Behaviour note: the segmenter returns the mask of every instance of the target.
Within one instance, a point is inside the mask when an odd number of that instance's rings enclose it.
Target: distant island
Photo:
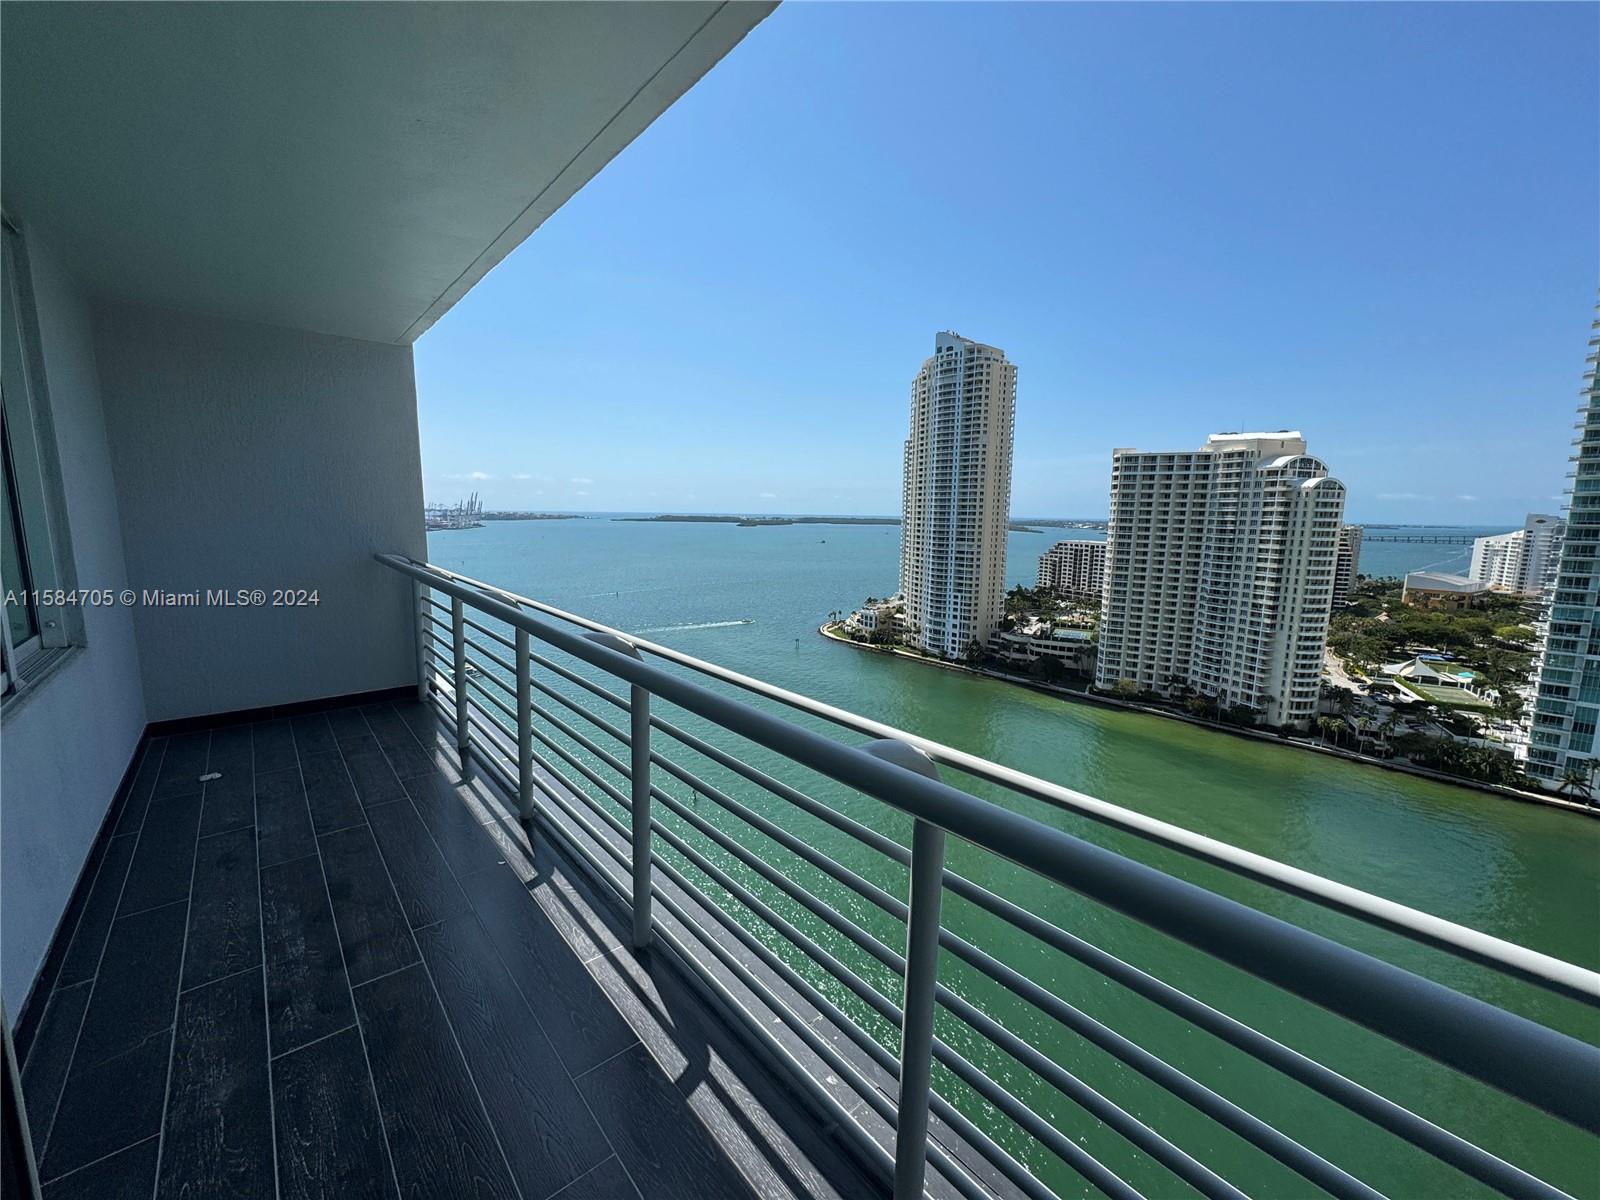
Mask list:
[[[618,517],[613,520],[628,522],[665,522],[730,524],[743,527],[806,525],[900,525],[900,519],[891,517],[761,516],[675,514],[662,514],[642,517]]]
[[[1093,530],[1106,531],[1109,522],[1105,519],[1020,518],[1011,526],[1014,530],[1018,524],[1043,528]]]
[[[515,511],[505,511],[503,512],[483,512],[480,518],[484,521],[520,521],[586,519],[583,514]]]
[[[901,518],[887,517],[814,516],[772,516],[717,514],[659,514],[661,515],[611,518],[616,521],[631,522],[662,522],[730,524],[739,527],[759,527],[805,525],[836,525],[899,526]],[[1009,531],[1025,533],[1042,533],[1046,528],[1061,529],[1105,529],[1105,521],[1054,519],[1030,519],[1025,522],[1012,522],[1008,524]]]

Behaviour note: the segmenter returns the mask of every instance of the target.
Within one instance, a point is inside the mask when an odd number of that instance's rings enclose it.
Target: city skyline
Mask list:
[[[781,9],[416,346],[427,493],[443,501],[477,487],[493,507],[586,511],[895,512],[905,368],[943,327],[1004,346],[1028,382],[1017,428],[1015,513],[1101,517],[1113,446],[1187,443],[1204,431],[1295,427],[1342,467],[1353,521],[1513,526],[1559,502],[1566,467],[1562,447],[1595,285],[1597,187],[1593,8],[1477,6],[1199,6],[1147,12],[1137,7],[795,6]],[[908,55],[927,62],[947,86],[906,93],[888,68]],[[969,169],[929,176],[922,166],[940,145],[959,146]]]

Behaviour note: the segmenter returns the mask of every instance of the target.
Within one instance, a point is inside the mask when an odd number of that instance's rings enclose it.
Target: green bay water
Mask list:
[[[643,637],[1084,792],[1583,965],[1600,967],[1600,821],[1156,717],[1117,711],[838,644],[817,635],[823,619],[896,588],[898,526],[739,526],[587,519],[501,523],[428,535],[431,561]],[[1600,1148],[1593,1139],[966,845],[951,841],[950,868],[1580,1196],[1600,1196]],[[982,912],[947,896],[945,922],[962,936],[1389,1195],[1442,1198],[1486,1194],[1481,1187]],[[947,773],[953,783],[1048,823],[1593,1042],[1600,1036],[1593,1012],[1063,812]],[[1309,1184],[946,953],[940,978],[1036,1048],[1255,1196],[1319,1196]],[[1195,1194],[1017,1062],[941,1011],[938,1033],[1082,1147],[1153,1198]],[[850,838],[681,748],[665,749],[675,760],[902,897],[905,871]],[[904,932],[883,913],[673,781],[666,790],[897,949]],[[904,817],[683,713],[671,718],[900,842],[910,838]],[[941,1068],[938,1090],[1063,1195],[1099,1194]],[[882,967],[722,851],[710,856],[892,998],[898,989]],[[746,912],[747,926],[892,1048],[894,1031]],[[1387,574],[1438,566],[1458,547],[1387,543],[1362,568]],[[1032,583],[1038,555],[1056,539],[1085,533],[1052,530],[1009,535],[1007,581]],[[679,817],[662,819],[704,845]],[[604,776],[603,763],[563,742]]]

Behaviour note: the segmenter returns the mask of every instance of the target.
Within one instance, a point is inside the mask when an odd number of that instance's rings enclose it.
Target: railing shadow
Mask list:
[[[636,953],[628,944],[628,917],[618,903],[608,901],[584,869],[547,837],[530,837],[516,817],[503,809],[490,817],[507,862],[669,1079],[718,1152],[748,1180],[759,1195],[837,1196],[852,1200],[857,1196],[887,1194],[830,1135],[826,1126],[800,1107],[769,1068],[755,1058],[747,1044],[696,991],[687,969],[676,963],[677,953],[663,944]],[[796,1166],[795,1155],[812,1169]]]

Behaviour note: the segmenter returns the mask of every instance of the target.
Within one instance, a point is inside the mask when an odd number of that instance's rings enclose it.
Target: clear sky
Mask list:
[[[1600,6],[1593,4],[789,4],[782,6],[422,338],[416,348],[426,495],[440,501],[479,489],[491,506],[566,510],[897,513],[910,382],[941,328],[1001,346],[1019,369],[1013,514],[1103,516],[1111,447],[1188,448],[1216,430],[1299,428],[1350,490],[1349,517],[1369,521],[1508,523],[1559,504],[1600,269]]]

